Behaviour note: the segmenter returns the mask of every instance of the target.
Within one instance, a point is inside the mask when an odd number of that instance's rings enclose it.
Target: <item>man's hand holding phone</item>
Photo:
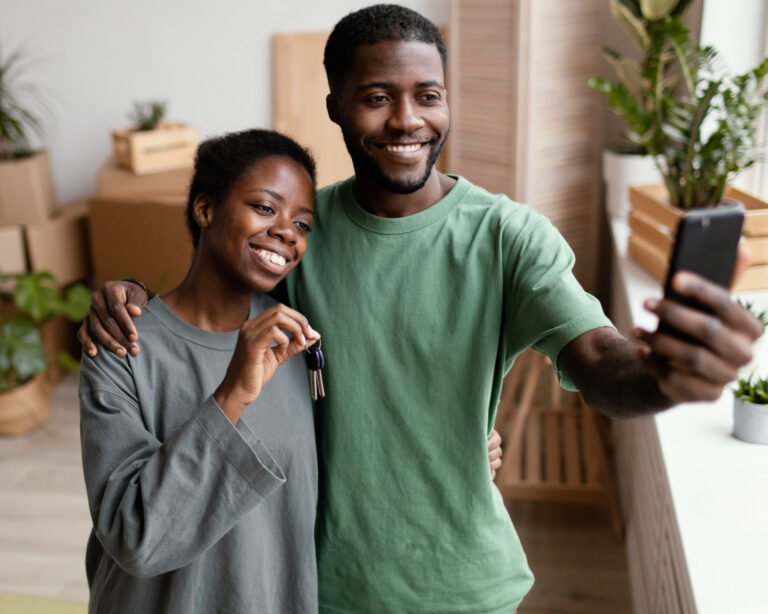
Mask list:
[[[751,314],[731,299],[727,280],[736,279],[748,263],[748,255],[743,247],[737,248],[741,229],[741,218],[735,223],[733,214],[723,215],[698,212],[680,225],[663,299],[647,299],[644,307],[659,317],[659,327],[653,332],[638,328],[633,331],[633,336],[641,342],[638,349],[646,367],[657,380],[660,390],[674,402],[711,401],[720,397],[725,385],[737,379],[739,369],[752,359],[752,344],[762,333],[761,325]]]

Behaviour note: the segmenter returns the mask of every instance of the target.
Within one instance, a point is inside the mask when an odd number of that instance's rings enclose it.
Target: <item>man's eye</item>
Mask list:
[[[311,232],[311,226],[308,224],[304,222],[295,222],[296,226],[302,230],[303,231],[308,233]]]
[[[367,99],[368,102],[379,104],[384,103],[387,101],[387,96],[383,95],[372,95],[374,96],[369,96]]]
[[[437,102],[442,99],[441,98],[439,94],[434,93],[426,93],[421,96],[421,100],[427,102]]]

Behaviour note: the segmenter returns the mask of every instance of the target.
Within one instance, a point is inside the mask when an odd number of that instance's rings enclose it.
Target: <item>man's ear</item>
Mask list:
[[[205,194],[198,194],[193,203],[193,216],[200,229],[209,228],[213,220],[215,212],[215,208],[212,203],[210,198]]]
[[[331,121],[336,124],[340,125],[338,110],[338,105],[337,100],[334,94],[331,93],[326,96],[326,107],[328,115]]]

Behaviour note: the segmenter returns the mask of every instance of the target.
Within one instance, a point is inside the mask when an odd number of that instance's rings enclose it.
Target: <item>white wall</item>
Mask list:
[[[97,170],[111,155],[111,129],[127,125],[127,115],[134,100],[168,99],[169,119],[190,122],[200,127],[201,137],[254,126],[271,127],[271,35],[277,32],[330,30],[336,21],[349,12],[373,3],[353,0],[280,0],[267,2],[260,0],[129,0],[0,0],[0,43],[4,55],[23,43],[39,61],[28,71],[27,79],[44,87],[54,100],[55,120],[44,141],[51,151],[57,196],[62,202],[87,196],[95,191]],[[447,22],[448,3],[443,0],[400,0],[401,4],[417,10],[440,25]]]

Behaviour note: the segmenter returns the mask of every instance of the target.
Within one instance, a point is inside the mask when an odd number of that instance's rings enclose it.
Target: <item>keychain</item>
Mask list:
[[[316,344],[306,349],[306,354],[307,362],[310,373],[311,396],[313,400],[326,397],[321,369],[325,366],[325,359],[321,347],[321,342],[319,339]]]

